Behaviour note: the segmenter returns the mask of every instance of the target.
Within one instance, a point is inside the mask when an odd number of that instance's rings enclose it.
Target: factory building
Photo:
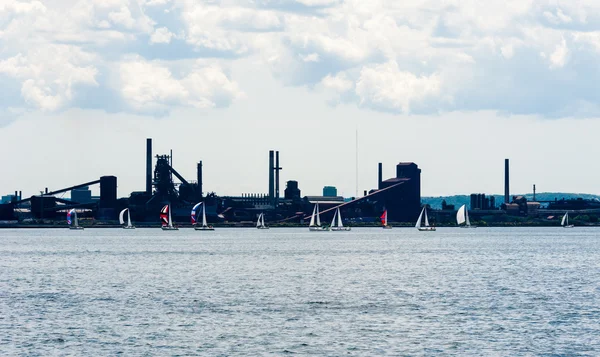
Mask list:
[[[291,180],[286,182],[286,188],[284,192],[284,196],[286,200],[300,200],[301,196],[301,190],[299,189],[298,182],[296,181]]]
[[[337,195],[337,188],[333,186],[325,186],[323,189],[323,196],[326,197],[336,197]]]
[[[494,196],[487,196],[484,194],[480,194],[474,193],[470,195],[470,210],[491,210],[495,209],[495,205],[496,205]]]
[[[419,214],[421,206],[421,184],[420,179],[421,171],[415,163],[411,162],[401,162],[396,167],[396,177],[385,180],[380,182],[379,186],[381,190],[387,189],[381,193],[384,202],[385,208],[388,212],[388,220],[395,222],[412,222],[416,220]],[[379,176],[381,180],[381,163],[379,169]]]
[[[71,201],[73,201],[79,203],[89,203],[93,202],[91,191],[88,186],[85,186],[71,190]]]

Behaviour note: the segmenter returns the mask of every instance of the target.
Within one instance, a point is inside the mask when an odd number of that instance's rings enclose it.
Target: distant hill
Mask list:
[[[456,195],[452,196],[428,197],[422,197],[421,200],[423,204],[429,204],[434,209],[441,209],[443,200],[445,200],[448,205],[455,205],[455,209],[465,204],[469,207],[470,205],[470,195]],[[587,200],[596,200],[600,201],[600,196],[591,194],[573,193],[555,193],[548,192],[544,193],[536,193],[536,201],[551,201],[565,199],[565,200],[581,198]],[[496,207],[503,203],[504,197],[503,195],[494,195],[496,202]],[[526,194],[524,195],[529,201],[533,200],[533,194]]]

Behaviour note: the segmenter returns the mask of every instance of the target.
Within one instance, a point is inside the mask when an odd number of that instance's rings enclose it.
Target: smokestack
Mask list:
[[[382,184],[382,180],[383,176],[382,175],[382,163],[378,163],[378,189],[381,189]]]
[[[152,193],[152,140],[151,138],[147,138],[146,159],[146,191],[147,195]]]
[[[511,203],[510,202],[510,198],[509,179],[509,159],[505,159],[505,189],[504,198],[505,204]]]
[[[272,204],[274,200],[274,151],[270,149],[269,154],[269,192],[268,190],[269,195],[269,199]]]
[[[202,164],[202,161],[199,161],[197,165],[197,179],[198,191],[200,195],[200,197],[202,197],[203,183]]]
[[[535,203],[536,199],[536,186],[537,185],[533,184],[533,200]]]
[[[280,172],[281,168],[279,165],[279,151],[276,151],[275,156],[276,154],[275,163],[275,206],[276,204],[277,206],[280,195],[280,183],[279,170]]]

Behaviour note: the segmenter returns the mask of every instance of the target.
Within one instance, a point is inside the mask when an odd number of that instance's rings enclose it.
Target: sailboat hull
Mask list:
[[[212,227],[202,226],[200,227],[194,227],[194,230],[199,231],[212,231],[216,230]]]
[[[123,229],[135,229],[135,226],[123,226]]]
[[[434,227],[422,227],[417,229],[420,231],[436,231],[436,228]]]
[[[269,227],[263,226],[258,226],[257,229],[262,229],[260,230],[269,229]]]
[[[325,227],[321,227],[315,226],[313,227],[309,227],[309,231],[329,231],[329,228]]]
[[[563,228],[573,228],[576,226],[572,225],[564,225]]]
[[[162,226],[164,227],[161,227],[162,230],[167,231],[178,230],[178,228],[176,227]]]
[[[74,227],[69,227],[70,230],[84,230],[84,227],[78,226]]]
[[[351,227],[333,227],[332,226],[331,231],[350,231],[351,229]]]
[[[392,226],[388,225],[385,225],[381,227],[384,229],[392,229]]]
[[[460,226],[460,228],[477,228],[477,226],[469,225],[471,226],[462,225],[464,226]]]

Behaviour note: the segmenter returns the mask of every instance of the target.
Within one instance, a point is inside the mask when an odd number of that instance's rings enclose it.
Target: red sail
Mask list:
[[[387,219],[387,211],[388,210],[384,211],[380,218],[382,223],[385,224]]]
[[[162,225],[163,226],[168,226],[168,211],[169,207],[170,206],[166,205],[161,209],[160,217]]]

